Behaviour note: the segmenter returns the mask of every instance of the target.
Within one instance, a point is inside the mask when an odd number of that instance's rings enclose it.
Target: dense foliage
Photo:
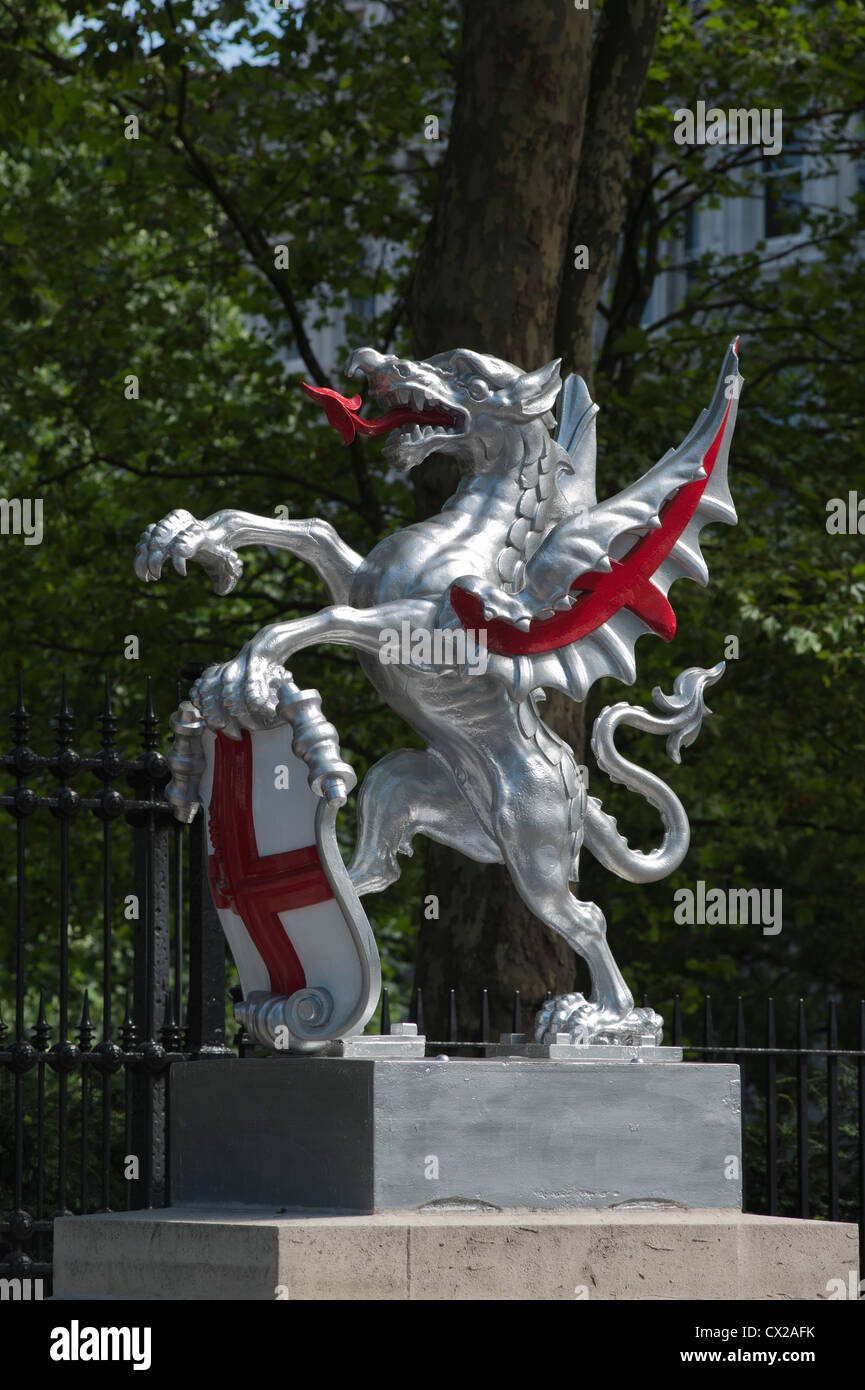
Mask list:
[[[383,472],[376,446],[346,449],[299,393],[301,376],[338,387],[315,352],[316,332],[334,313],[345,313],[345,342],[410,347],[403,301],[435,190],[437,144],[424,139],[424,118],[437,113],[445,141],[458,38],[458,7],[436,0],[393,3],[368,27],[345,5],[316,0],[284,10],[226,0],[91,4],[0,1],[0,494],[44,499],[42,545],[2,536],[0,688],[10,709],[19,664],[43,750],[61,668],[67,669],[83,743],[95,743],[102,670],[113,670],[119,712],[131,730],[151,672],[159,715],[169,715],[183,664],[224,659],[265,622],[315,610],[323,596],[312,574],[283,554],[249,551],[238,591],[218,601],[199,569],[145,589],[132,577],[131,558],[140,529],[178,505],[201,517],[229,503],[264,513],[325,514],[359,550],[412,517],[412,495]],[[862,692],[865,565],[861,536],[827,534],[826,501],[865,486],[862,435],[862,207],[806,192],[847,157],[861,160],[862,5],[708,4],[701,9],[673,0],[664,23],[631,147],[619,266],[604,299],[605,338],[594,370],[599,416],[599,490],[613,491],[678,441],[707,400],[727,337],[739,332],[745,385],[731,469],[740,527],[709,532],[710,588],[681,584],[673,591],[680,632],[671,648],[643,640],[637,701],[689,664],[713,665],[731,634],[740,643],[699,741],[673,773],[661,749],[635,742],[633,756],[673,780],[692,817],[693,847],[679,875],[649,889],[624,884],[586,863],[586,889],[607,911],[617,954],[659,1005],[679,991],[795,995],[831,988],[848,1003],[862,991],[859,901],[865,875]],[[759,150],[675,145],[671,111],[703,99],[738,107],[784,107],[785,134],[810,158],[804,177],[791,161],[772,174],[793,243],[814,250],[781,260],[776,246],[708,248],[690,261],[684,301],[665,321],[651,315],[652,287],[680,263],[688,205],[764,199],[766,170]],[[298,659],[296,675],[317,686],[359,772],[407,735],[368,688],[346,649],[325,649]],[[783,932],[765,937],[759,927],[676,926],[672,893],[701,879],[715,886],[783,888]],[[369,904],[391,973],[406,993],[420,904],[416,860],[398,885]],[[74,963],[81,986],[96,972],[99,894],[91,882],[96,849],[79,857],[73,892]],[[657,834],[653,812],[605,785],[599,793],[637,842]],[[56,900],[51,857],[33,853],[28,870],[46,941]],[[625,694],[610,681],[592,697],[595,708]],[[0,919],[0,956],[8,958],[13,923]],[[276,269],[274,247],[290,247],[290,269]],[[138,661],[123,657],[129,634],[139,637]],[[285,371],[300,353],[303,374]]]

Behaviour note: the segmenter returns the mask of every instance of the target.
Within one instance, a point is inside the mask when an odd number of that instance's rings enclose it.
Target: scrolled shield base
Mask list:
[[[568,1034],[572,1042],[597,1045],[612,1044],[635,1046],[661,1045],[664,1019],[650,1008],[633,1008],[622,1018],[614,1018],[602,1005],[587,999],[580,993],[570,993],[547,1000],[535,1018],[535,1041],[539,1044],[554,1044],[559,1034]]]
[[[307,1052],[317,1051],[326,1046],[330,1036],[327,1026],[333,1014],[333,1000],[327,988],[303,988],[291,995],[274,995],[263,992],[254,992],[234,1006],[235,1017],[255,1042],[276,1051]]]

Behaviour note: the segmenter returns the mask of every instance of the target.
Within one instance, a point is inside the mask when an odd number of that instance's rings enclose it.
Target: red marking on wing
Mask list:
[[[666,640],[671,640],[676,630],[676,618],[672,608],[666,597],[651,579],[642,588],[627,599],[625,605],[641,618],[652,631]],[[571,590],[595,592],[601,580],[609,576],[593,571],[580,576],[571,584]],[[613,573],[622,568],[625,562],[612,560]]]
[[[320,863],[316,845],[266,856],[259,855],[254,826],[252,791],[253,757],[249,731],[244,730],[240,742],[217,732],[214,751],[215,762],[209,819],[213,849],[207,862],[214,901],[217,908],[232,908],[241,918],[266,967],[272,992],[289,995],[307,985],[303,967],[277,913],[331,900],[333,894]]]
[[[707,485],[719,452],[730,410],[729,402],[723,420],[701,464],[707,475],[683,486],[661,509],[661,527],[639,538],[620,562],[613,561],[610,573],[591,571],[578,577],[569,587],[583,591],[570,610],[546,619],[533,621],[527,632],[504,620],[484,621],[482,603],[477,597],[453,584],[450,595],[451,603],[464,628],[485,631],[488,651],[509,655],[532,655],[560,648],[590,634],[625,606],[639,616],[653,632],[669,642],[676,631],[676,618],[671,606],[651,578],[668,556],[692,518]]]

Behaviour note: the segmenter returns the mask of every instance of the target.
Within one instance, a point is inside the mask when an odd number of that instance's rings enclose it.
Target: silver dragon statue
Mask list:
[[[740,389],[737,341],[729,346],[712,401],[682,442],[631,486],[599,503],[595,488],[595,406],[581,377],[561,380],[558,360],[530,373],[494,357],[461,348],[417,362],[364,347],[352,353],[346,371],[363,377],[382,415],[361,417],[361,398],[306,386],[344,438],[389,433],[383,455],[391,468],[407,473],[435,452],[453,455],[462,465],[463,480],[439,514],[387,536],[365,558],[344,543],[325,519],[275,520],[227,509],[200,521],[180,509],[146,529],[139,544],[135,569],[142,580],[157,581],[167,560],[183,575],[190,559],[205,567],[218,594],[229,594],[243,570],[237,550],[254,543],[285,549],[314,567],[331,600],[317,614],[264,627],[229,662],[204,671],[175,725],[205,730],[224,748],[285,726],[299,697],[285,664],[300,650],[322,642],[350,646],[379,694],[423,738],[426,748],[393,751],[373,766],[358,793],[358,841],[346,876],[357,896],[382,890],[400,876],[399,860],[420,833],[482,862],[506,864],[516,892],[535,915],[586,961],[593,984],[588,998],[573,993],[548,1001],[536,1018],[537,1043],[568,1033],[596,1043],[660,1039],[662,1019],[650,1009],[638,1009],[611,952],[602,910],[577,895],[581,849],[626,880],[648,883],[670,874],[685,858],[691,833],[683,805],[663,780],[625,760],[614,744],[620,724],[663,736],[673,762],[701,730],[705,689],[720,678],[724,665],[681,672],[670,695],[654,690],[655,713],[622,703],[604,709],[593,726],[592,748],[601,770],[651,802],[665,827],[661,846],[648,853],[630,847],[597,797],[589,795],[574,751],[542,721],[544,691],[558,690],[579,702],[602,676],[635,682],[635,641],[650,632],[670,641],[676,626],[667,593],[677,577],[708,582],[698,534],[707,522],[736,522],[725,471]],[[309,977],[273,968],[252,980],[242,1018],[292,996],[294,1021],[322,1013],[321,997],[292,994]],[[315,792],[345,802],[350,769],[340,761],[333,726],[326,727],[337,776],[317,768]],[[187,749],[180,736],[175,746],[175,803],[187,819],[201,791],[183,778]],[[212,834],[215,893],[241,911],[226,887],[226,855]],[[356,1031],[372,1012],[378,976],[366,970],[366,1007],[350,1015]],[[294,840],[287,851],[295,884],[306,863]],[[256,938],[262,959],[269,947],[266,921]],[[273,1025],[255,1035],[272,1043]]]

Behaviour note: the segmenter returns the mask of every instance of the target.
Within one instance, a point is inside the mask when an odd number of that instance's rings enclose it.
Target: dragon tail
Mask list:
[[[690,827],[685,810],[677,796],[658,776],[626,760],[615,747],[615,732],[621,724],[666,737],[667,753],[674,762],[681,762],[681,748],[690,746],[698,736],[704,714],[712,713],[704,703],[703,691],[720,679],[726,666],[722,661],[711,669],[689,668],[676,676],[673,695],[666,695],[656,686],[651,697],[662,716],[623,702],[605,708],[595,721],[590,745],[600,768],[614,781],[641,795],[661,813],[665,835],[659,848],[648,853],[632,849],[618,830],[615,818],[603,810],[599,799],[589,796],[584,827],[584,845],[605,868],[631,882],[653,882],[665,877],[680,865],[690,846]]]

